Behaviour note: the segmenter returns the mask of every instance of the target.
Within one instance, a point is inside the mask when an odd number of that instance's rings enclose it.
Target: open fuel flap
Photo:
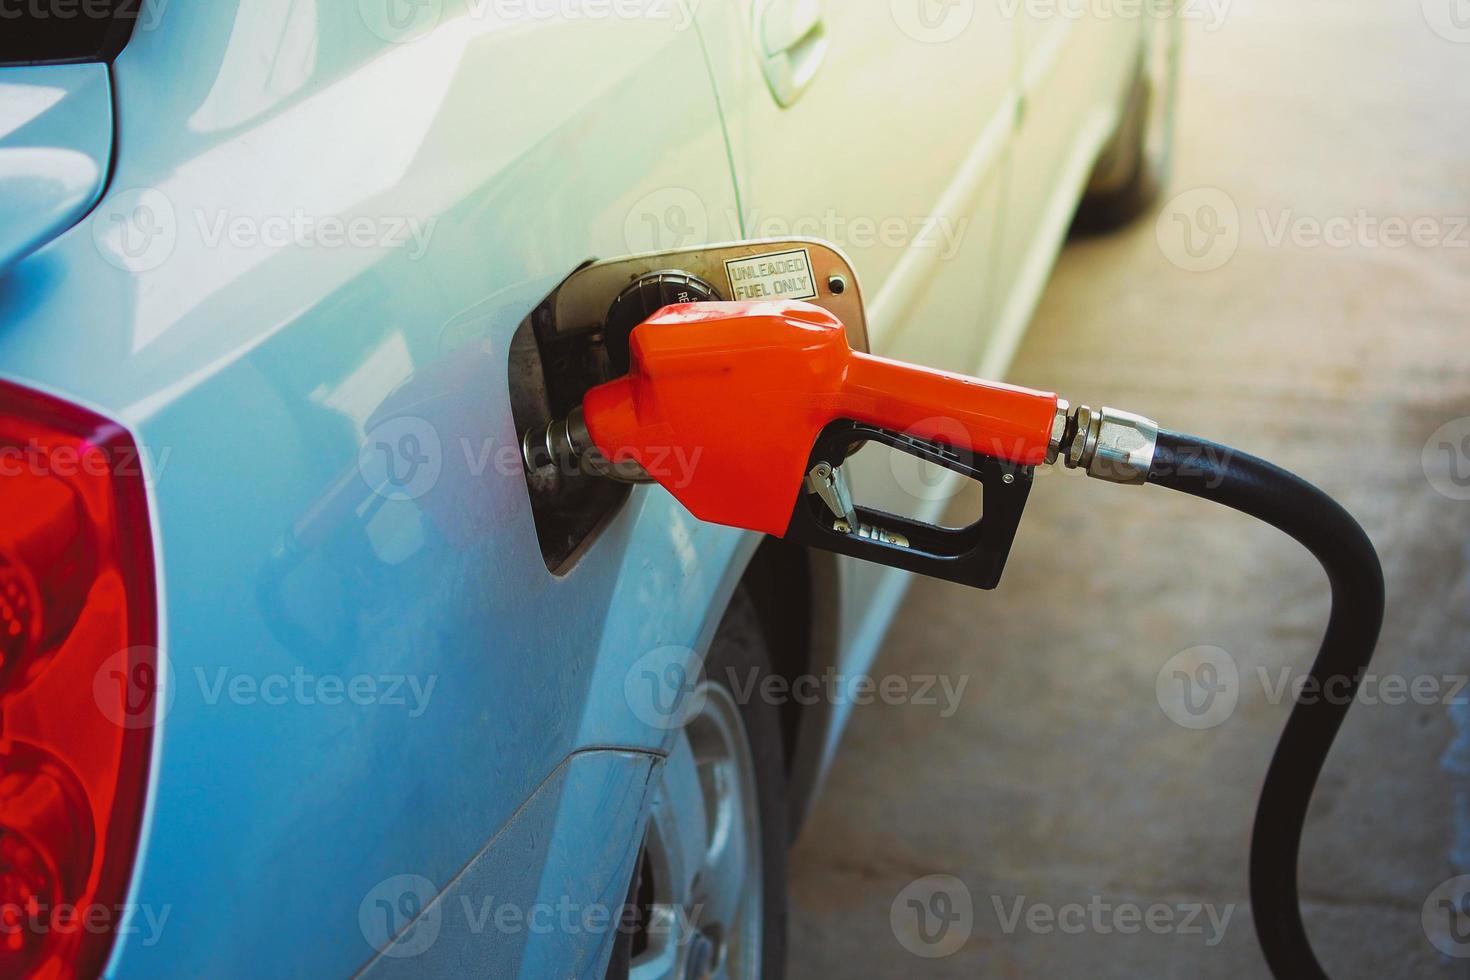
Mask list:
[[[850,260],[831,244],[809,239],[782,239],[711,245],[592,262],[577,270],[544,299],[518,329],[511,346],[510,393],[516,431],[545,431],[553,419],[566,419],[588,390],[627,372],[629,337],[633,328],[667,305],[715,301],[801,300],[826,309],[844,324],[853,349],[868,351],[868,333],[860,282]],[[566,571],[595,532],[628,497],[630,480],[608,480],[591,459],[579,467],[545,466],[527,474],[527,483],[538,539],[548,570]]]

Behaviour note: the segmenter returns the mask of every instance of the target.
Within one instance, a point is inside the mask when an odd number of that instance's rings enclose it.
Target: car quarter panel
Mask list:
[[[384,881],[407,873],[446,885],[565,758],[600,744],[657,755],[670,733],[631,714],[622,680],[648,645],[700,647],[751,543],[743,535],[691,526],[661,491],[639,491],[564,577],[547,573],[537,546],[507,401],[507,348],[518,323],[583,260],[646,249],[661,223],[685,221],[684,194],[717,204],[701,233],[717,240],[739,235],[720,218],[734,203],[724,139],[697,38],[675,18],[579,18],[575,6],[543,19],[497,20],[496,6],[466,1],[417,6],[362,3],[222,2],[171,5],[136,35],[115,66],[119,129],[116,177],[94,214],[0,278],[0,374],[90,405],[133,428],[146,452],[163,598],[164,680],[145,839],[133,890],[139,930],[121,939],[112,967],[120,977],[349,974],[375,954],[359,920],[360,904]],[[606,778],[642,786],[643,767],[615,766]],[[144,927],[142,910],[166,917],[157,936]],[[555,834],[584,833],[570,820],[555,820]]]
[[[398,875],[380,884],[361,907],[362,925],[383,951],[361,974],[373,980],[430,976],[503,978],[598,977],[603,972],[622,921],[621,915],[641,844],[640,829],[647,815],[648,787],[659,764],[647,754],[603,751],[579,753],[557,768],[490,843],[450,882],[436,882],[417,875]]]

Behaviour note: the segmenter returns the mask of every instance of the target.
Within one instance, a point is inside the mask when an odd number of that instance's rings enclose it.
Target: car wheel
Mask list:
[[[1178,80],[1181,22],[1171,2],[1167,15],[1150,19],[1119,129],[1099,158],[1074,222],[1074,230],[1086,233],[1101,233],[1124,227],[1151,209],[1166,186],[1172,167]]]
[[[636,924],[625,949],[616,951],[611,976],[643,980],[726,978],[730,980],[779,980],[784,974],[787,870],[786,857],[786,773],[778,707],[752,694],[771,669],[766,645],[752,602],[738,590],[707,655],[698,684],[691,689],[676,743],[664,765],[631,895]]]

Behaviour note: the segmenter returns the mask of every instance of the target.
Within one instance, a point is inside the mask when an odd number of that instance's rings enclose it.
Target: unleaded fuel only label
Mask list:
[[[725,261],[733,301],[778,300],[805,300],[817,298],[818,294],[809,251],[805,249],[788,251]]]

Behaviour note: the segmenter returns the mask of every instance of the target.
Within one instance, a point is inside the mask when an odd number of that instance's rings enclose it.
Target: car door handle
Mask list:
[[[768,84],[777,103],[783,107],[789,107],[797,101],[811,84],[827,55],[828,46],[821,0],[756,0],[754,36]]]

